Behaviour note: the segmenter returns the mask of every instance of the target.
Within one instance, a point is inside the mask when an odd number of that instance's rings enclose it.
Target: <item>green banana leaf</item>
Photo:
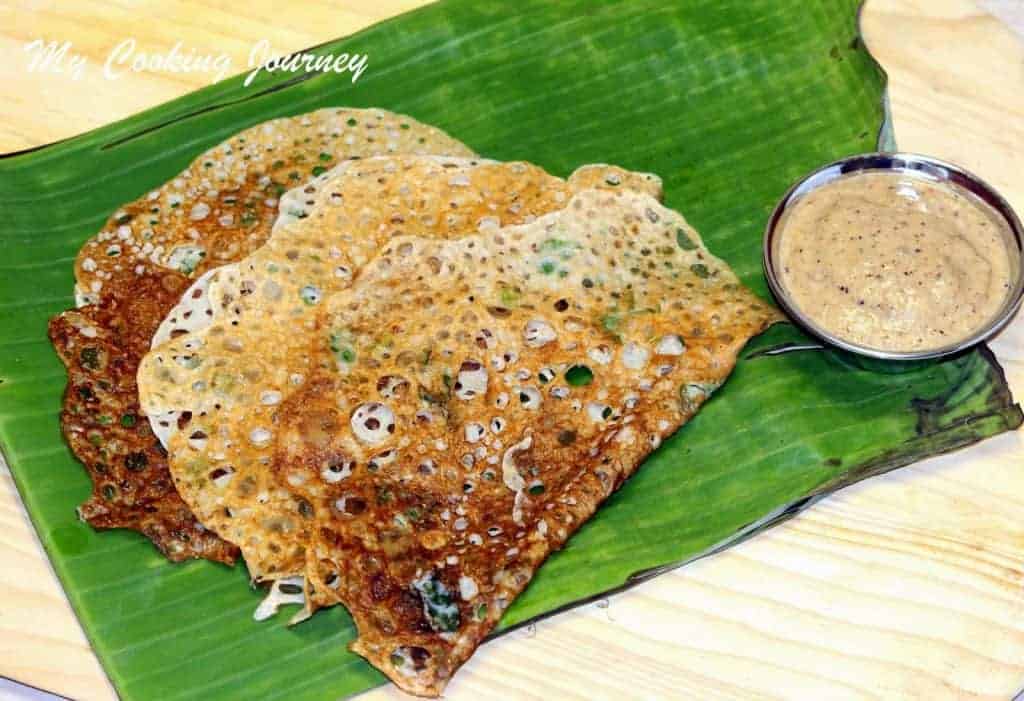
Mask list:
[[[438,125],[492,159],[528,159],[563,177],[582,162],[609,162],[662,175],[668,205],[683,212],[709,243],[759,295],[768,296],[761,270],[759,238],[770,209],[792,180],[825,161],[875,148],[883,120],[884,77],[857,37],[857,0],[719,0],[712,2],[525,2],[494,4],[457,0],[427,7],[318,48],[318,53],[367,52],[370,66],[355,85],[348,75],[262,74],[248,87],[233,79],[75,139],[0,160],[0,441],[35,526],[94,647],[123,699],[334,698],[381,684],[383,677],[346,648],[354,627],[340,606],[290,630],[280,618],[256,624],[250,616],[261,595],[248,587],[245,570],[202,562],[171,566],[140,536],[127,531],[96,533],[76,519],[74,508],[88,494],[88,478],[61,441],[57,416],[65,375],[46,339],[46,319],[71,304],[72,258],[111,210],[171,177],[201,151],[254,122],[331,105],[380,106]],[[985,348],[898,374],[870,372],[829,351],[801,348],[808,340],[791,326],[779,325],[751,343],[727,385],[621,489],[541,571],[501,622],[504,629],[625,586],[735,542],[849,483],[1019,426],[1022,418],[995,360]]]

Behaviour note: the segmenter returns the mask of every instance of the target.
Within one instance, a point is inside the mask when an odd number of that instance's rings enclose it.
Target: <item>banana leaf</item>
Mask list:
[[[199,562],[171,566],[139,535],[127,531],[96,533],[76,519],[75,507],[88,494],[88,480],[59,437],[58,414],[65,376],[46,339],[46,319],[71,304],[72,260],[78,246],[101,226],[111,210],[173,176],[202,150],[257,121],[331,105],[380,106],[438,125],[492,159],[528,159],[563,177],[582,162],[609,162],[662,175],[668,205],[681,211],[753,290],[767,297],[758,244],[769,210],[792,180],[825,161],[876,148],[884,116],[884,76],[857,37],[857,0],[725,0],[677,3],[564,1],[492,4],[455,0],[417,10],[315,50],[369,54],[368,69],[354,85],[348,75],[262,73],[248,88],[235,78],[74,139],[0,160],[0,442],[35,526],[89,638],[120,694],[124,699],[335,698],[380,684],[384,677],[345,649],[355,630],[341,606],[290,630],[278,619],[255,624],[250,616],[261,595],[249,587],[244,569]],[[850,483],[1020,426],[1022,416],[992,355],[983,347],[955,358],[895,373],[871,372],[808,342],[793,326],[779,325],[750,343],[727,385],[623,487],[541,571],[501,622],[505,629],[624,586],[736,542]]]

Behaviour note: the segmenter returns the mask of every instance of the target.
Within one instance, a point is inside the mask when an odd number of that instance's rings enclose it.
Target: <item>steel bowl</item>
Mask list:
[[[1005,199],[979,177],[953,164],[930,157],[911,153],[870,153],[849,157],[826,165],[801,178],[784,194],[768,220],[763,243],[764,271],[770,288],[778,303],[790,318],[807,332],[825,343],[863,357],[896,361],[913,361],[939,358],[957,353],[986,340],[1006,326],[1019,308],[1024,297],[1024,273],[1021,268],[1024,257],[1024,230],[1019,219]],[[778,275],[775,264],[776,243],[781,237],[780,223],[786,213],[801,197],[843,176],[865,171],[892,171],[934,181],[951,182],[979,198],[1004,219],[1013,238],[1007,242],[1014,282],[1000,310],[991,320],[969,336],[939,348],[904,352],[882,350],[861,345],[834,335],[803,314],[788,294]]]

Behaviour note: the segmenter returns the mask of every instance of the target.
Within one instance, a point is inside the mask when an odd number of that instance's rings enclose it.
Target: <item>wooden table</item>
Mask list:
[[[745,544],[597,604],[570,611],[486,645],[449,687],[448,699],[525,698],[868,699],[1008,699],[1024,685],[1024,448],[1020,434],[1008,434],[956,454],[923,462],[843,491],[797,518]],[[227,51],[243,67],[252,43],[273,36],[277,49],[296,50],[338,36],[421,3],[416,0],[373,0],[357,11],[315,2],[279,15],[268,0],[248,0],[245,19],[230,17],[235,3],[192,0],[129,7],[114,0],[93,0],[57,11],[41,0],[20,8],[0,7],[0,72],[6,87],[0,98],[0,152],[65,138],[200,87],[210,79],[203,75],[133,74],[117,80],[26,74],[24,44],[37,37],[74,38],[74,48],[99,66],[115,43],[133,35],[142,47],[167,49],[179,37],[189,37],[189,46]],[[862,21],[868,45],[887,71],[899,146],[953,160],[983,175],[1024,211],[1024,45],[1009,29],[967,0],[869,0]],[[47,562],[6,471],[0,474],[0,674],[78,699],[108,699],[114,697]],[[1017,397],[1024,397],[1024,318],[993,344]],[[1001,10],[1024,21],[1024,2],[1003,0]],[[400,697],[399,692],[384,687],[366,697]]]

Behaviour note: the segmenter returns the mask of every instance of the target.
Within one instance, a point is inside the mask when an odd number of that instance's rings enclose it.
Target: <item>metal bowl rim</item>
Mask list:
[[[1004,328],[1012,319],[1024,300],[1024,229],[1019,218],[1005,198],[994,188],[977,175],[953,163],[922,154],[910,152],[867,152],[843,158],[816,168],[795,181],[778,201],[767,222],[763,239],[763,267],[768,285],[776,300],[789,317],[808,332],[826,343],[858,355],[885,360],[922,360],[939,358],[955,354],[987,340]],[[889,160],[886,167],[871,166],[855,169],[861,171],[915,172],[909,168],[895,166],[897,160],[906,164],[920,163],[955,173],[972,185],[967,189],[977,196],[975,189],[987,195],[988,204],[1005,220],[1016,240],[1019,259],[1017,279],[1003,306],[990,322],[969,336],[941,347],[919,351],[888,351],[861,345],[836,336],[819,326],[800,311],[789,297],[777,275],[773,259],[772,244],[778,229],[777,225],[793,200],[795,193],[811,179],[831,169],[848,164],[857,164],[873,159]],[[835,181],[830,179],[806,191],[810,192]]]

